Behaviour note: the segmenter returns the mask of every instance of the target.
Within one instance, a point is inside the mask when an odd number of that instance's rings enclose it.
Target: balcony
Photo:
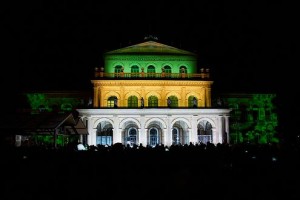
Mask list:
[[[208,70],[206,72],[196,73],[164,73],[166,72],[158,73],[147,73],[143,72],[129,73],[125,72],[113,73],[107,73],[96,70],[95,71],[95,78],[100,80],[101,79],[146,79],[150,80],[152,79],[156,80],[157,79],[183,79],[202,80],[209,80],[210,76],[210,74]]]

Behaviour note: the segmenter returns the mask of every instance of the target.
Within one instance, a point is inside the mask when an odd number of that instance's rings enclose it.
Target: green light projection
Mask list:
[[[71,111],[82,104],[82,100],[78,98],[56,97],[49,97],[45,94],[41,93],[30,93],[26,94],[28,102],[29,102],[32,112],[39,112],[43,110],[44,111],[51,112],[57,110],[61,112],[64,112]]]
[[[279,139],[276,137],[277,131],[276,129],[278,125],[277,114],[275,111],[275,105],[273,104],[273,100],[277,96],[274,94],[248,94],[244,95],[229,97],[231,96],[223,97],[228,107],[232,109],[230,120],[230,139],[231,143],[239,143],[244,142],[265,144],[266,143],[278,143]]]
[[[36,94],[26,94],[28,100],[30,104],[32,110],[38,110],[40,106],[43,106],[47,108],[48,106],[48,101],[46,99],[46,95],[44,94],[38,93],[34,93]]]
[[[116,67],[118,71],[122,65],[124,72],[132,72],[132,67],[138,67],[138,72],[147,72],[149,66],[151,70],[157,73],[161,73],[164,67],[169,66],[171,67],[172,73],[181,73],[180,69],[183,67],[185,68],[187,73],[197,73],[197,60],[195,56],[185,55],[105,55],[105,67],[104,72],[109,73],[114,73]]]
[[[40,135],[36,134],[31,136],[31,139],[34,143],[34,145],[43,146],[53,146],[54,136],[52,135]],[[79,138],[79,136],[77,135],[57,135],[56,138],[56,144],[59,146],[63,147],[69,144],[72,144],[77,142]]]

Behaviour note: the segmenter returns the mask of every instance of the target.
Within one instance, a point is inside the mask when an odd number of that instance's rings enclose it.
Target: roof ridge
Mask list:
[[[104,54],[112,54],[131,53],[160,53],[175,54],[196,55],[195,53],[182,49],[172,46],[161,43],[151,40],[140,43],[139,43],[125,47],[110,51],[109,51]]]

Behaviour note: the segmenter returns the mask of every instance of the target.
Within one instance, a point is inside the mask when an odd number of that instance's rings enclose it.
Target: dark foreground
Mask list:
[[[167,152],[164,147],[134,149],[115,145],[111,148],[101,148],[96,151],[73,151],[49,150],[34,148],[20,149],[3,149],[1,153],[2,177],[2,199],[135,199],[147,200],[152,199],[229,199],[300,199],[300,159],[298,146],[258,145],[243,144],[232,146],[227,145],[189,146],[172,146]]]

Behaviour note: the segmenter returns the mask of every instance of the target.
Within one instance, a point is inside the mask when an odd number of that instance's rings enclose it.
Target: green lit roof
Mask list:
[[[146,42],[145,42],[119,49],[107,52],[105,53],[108,54],[153,54],[166,54],[185,55],[189,55],[193,56],[197,55],[193,53],[185,50],[180,49],[170,46],[153,41],[148,41]]]

